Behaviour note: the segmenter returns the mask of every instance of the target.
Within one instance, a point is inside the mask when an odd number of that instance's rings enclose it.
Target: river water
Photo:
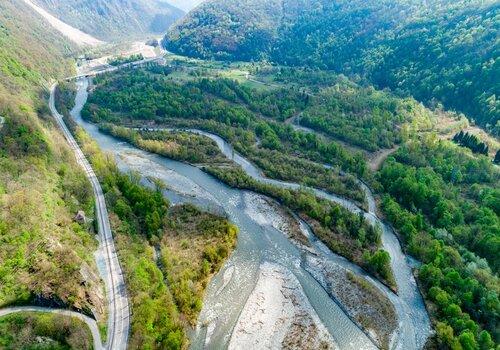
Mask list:
[[[256,284],[260,268],[265,263],[279,264],[297,279],[309,303],[334,340],[336,346],[340,349],[376,349],[373,342],[343,311],[329,296],[323,287],[307,270],[307,254],[289,239],[276,225],[276,213],[261,204],[264,197],[251,192],[231,188],[193,166],[145,152],[100,132],[97,126],[82,120],[80,112],[87,99],[88,80],[82,79],[77,82],[78,88],[73,117],[96,141],[103,150],[114,155],[121,170],[138,172],[143,178],[154,177],[164,181],[168,188],[165,193],[172,203],[190,202],[216,212],[225,214],[240,229],[237,247],[222,269],[209,284],[196,330],[191,333],[192,349],[219,349],[227,347],[233,330],[246,303]],[[359,267],[332,253],[314,237],[305,225],[301,223],[303,229],[310,237],[312,254],[330,263],[338,264],[367,279],[383,292],[393,303],[398,314],[399,326],[397,334],[391,347],[395,349],[421,349],[430,332],[430,322],[410,268],[408,260],[401,250],[399,243],[391,228],[381,222],[374,213],[374,201],[369,189],[365,186],[370,210],[366,213],[349,200],[314,189],[317,195],[334,201],[354,212],[362,212],[373,224],[381,226],[383,231],[382,240],[385,249],[390,253],[399,293],[395,295],[379,282],[370,277]],[[242,166],[249,175],[259,180],[281,186],[297,188],[298,184],[282,182],[265,178],[260,170],[234,151],[231,146],[218,136],[193,130],[212,138],[226,155]]]

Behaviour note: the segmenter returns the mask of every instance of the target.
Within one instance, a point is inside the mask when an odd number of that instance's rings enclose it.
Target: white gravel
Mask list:
[[[208,192],[188,178],[178,174],[177,172],[170,170],[162,166],[159,166],[154,162],[138,154],[132,153],[120,153],[119,156],[124,163],[132,170],[139,171],[143,176],[155,178],[161,180],[172,190],[176,192],[189,197],[206,199],[214,203],[219,204],[217,200]]]
[[[261,226],[267,226],[272,227],[279,231],[287,233],[291,230],[289,223],[285,219],[281,212],[279,212],[278,208],[272,206],[264,196],[251,192],[245,192],[244,198],[245,202],[245,213]]]
[[[305,343],[309,349],[325,348],[330,349],[335,349],[334,341],[310,304],[295,276],[282,266],[266,262],[261,265],[258,280],[254,289],[247,301],[233,331],[229,344],[229,349],[270,349],[293,348],[295,344],[301,348]]]

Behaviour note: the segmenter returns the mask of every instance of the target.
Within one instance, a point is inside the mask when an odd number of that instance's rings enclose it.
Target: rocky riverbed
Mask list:
[[[236,324],[229,343],[229,349],[276,349],[280,348],[287,349],[337,349],[333,339],[310,304],[305,295],[298,280],[285,268],[277,264],[265,263],[261,265],[256,286],[248,299]]]

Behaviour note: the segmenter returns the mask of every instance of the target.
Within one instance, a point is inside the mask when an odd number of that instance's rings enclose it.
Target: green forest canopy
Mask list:
[[[388,87],[399,93],[412,96],[431,105],[441,102],[445,107],[462,112],[497,135],[500,135],[500,101],[500,67],[498,37],[500,4],[492,0],[455,1],[445,0],[424,1],[410,0],[333,0],[287,0],[283,1],[245,0],[217,0],[203,4],[167,33],[165,45],[169,50],[190,56],[228,60],[258,60],[267,59],[281,64],[330,69],[353,76],[359,75],[368,79],[378,87]]]

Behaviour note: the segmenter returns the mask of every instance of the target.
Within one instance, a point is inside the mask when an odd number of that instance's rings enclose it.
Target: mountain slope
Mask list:
[[[26,4],[30,6],[33,10],[43,17],[52,27],[64,35],[73,42],[81,46],[95,46],[101,44],[102,42],[95,38],[63,22],[39,6],[34,3],[30,0],[23,0]]]
[[[31,303],[76,308],[95,315],[98,320],[102,320],[105,310],[103,291],[92,252],[98,247],[88,226],[74,222],[73,218],[78,210],[83,210],[89,215],[93,210],[93,200],[84,174],[78,167],[65,141],[54,126],[46,104],[45,88],[48,79],[71,75],[71,61],[67,58],[74,48],[63,37],[51,29],[42,18],[22,2],[15,0],[3,0],[0,4],[0,114],[5,122],[0,127],[0,246],[0,308],[13,304]]]
[[[102,40],[108,41],[120,39],[142,38],[152,34],[162,34],[176,21],[184,15],[183,11],[162,0],[36,0],[37,4],[63,21]]]
[[[180,9],[181,9],[187,13],[188,12],[203,2],[205,0],[168,0],[168,3]]]
[[[499,28],[500,5],[495,1],[405,0],[392,1],[332,0],[236,0],[216,0],[201,5],[167,33],[165,44],[168,49],[178,53],[199,57],[235,60],[268,59],[283,64],[332,69],[338,72],[362,75],[380,87],[388,87],[403,94],[410,94],[424,102],[435,104],[435,99],[448,108],[463,112],[480,124],[500,135],[500,103],[497,98],[500,94]]]

